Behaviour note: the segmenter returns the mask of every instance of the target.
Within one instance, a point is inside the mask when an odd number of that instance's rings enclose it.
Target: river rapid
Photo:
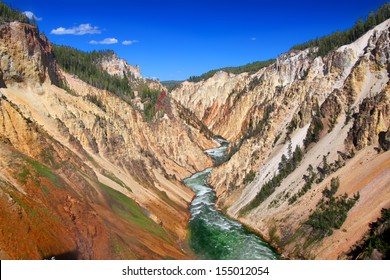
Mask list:
[[[274,249],[266,242],[258,236],[248,230],[239,223],[225,216],[215,207],[216,195],[214,191],[207,183],[207,179],[213,168],[209,168],[190,177],[184,180],[184,183],[194,191],[196,195],[190,207],[191,217],[189,221],[189,245],[199,259],[207,259],[254,260],[258,260],[279,259],[280,257]],[[222,139],[218,139],[221,144],[219,148],[204,151],[216,160],[216,162],[221,161],[227,149],[228,142]]]

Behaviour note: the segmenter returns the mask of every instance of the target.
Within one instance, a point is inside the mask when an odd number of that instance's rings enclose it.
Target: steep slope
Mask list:
[[[0,252],[2,258],[25,259],[36,259],[54,256],[61,258],[99,259],[134,258],[188,258],[189,253],[183,250],[183,242],[186,236],[186,224],[189,216],[188,205],[193,196],[192,192],[182,184],[180,180],[211,165],[211,161],[202,150],[216,145],[197,130],[181,121],[175,105],[167,98],[156,121],[146,123],[140,111],[110,92],[95,88],[73,76],[61,71],[55,62],[50,43],[36,28],[27,24],[14,22],[2,24],[0,31],[0,53],[1,59],[0,88],[0,144],[1,162],[0,181],[1,191],[0,195],[1,215]],[[66,83],[68,91],[57,86]]]
[[[232,216],[253,228],[283,250],[287,256],[301,258],[341,258],[355,242],[360,239],[368,228],[368,223],[379,217],[381,208],[390,206],[389,177],[390,172],[388,144],[389,140],[389,41],[390,20],[386,20],[353,43],[339,48],[323,57],[315,55],[315,48],[298,51],[291,51],[278,57],[276,62],[252,75],[246,74],[235,75],[219,72],[210,79],[196,83],[186,82],[172,92],[172,96],[185,107],[189,109],[215,133],[232,141],[226,163],[213,170],[209,181],[217,191],[219,206]],[[351,197],[359,191],[360,197],[349,212],[341,228],[332,228],[322,235],[311,222],[316,216],[326,214],[350,200],[337,196],[346,193]],[[336,192],[322,194],[323,190],[331,185],[331,178],[338,178],[334,180]]]

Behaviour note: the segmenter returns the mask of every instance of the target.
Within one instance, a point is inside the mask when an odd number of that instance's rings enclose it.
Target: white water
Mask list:
[[[250,232],[239,223],[226,217],[215,208],[216,195],[212,188],[207,185],[207,178],[213,169],[209,168],[190,177],[184,180],[184,183],[194,191],[196,196],[190,207],[191,217],[189,222],[190,240],[190,246],[200,259],[278,259],[279,256],[266,242],[256,235]],[[217,160],[222,158],[227,148],[227,144],[218,148],[204,151]]]

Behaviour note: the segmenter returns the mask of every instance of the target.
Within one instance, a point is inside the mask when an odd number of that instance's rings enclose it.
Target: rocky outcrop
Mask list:
[[[353,125],[348,134],[347,145],[352,149],[360,150],[367,146],[378,146],[385,151],[389,151],[389,146],[390,140],[389,136],[390,110],[390,105],[388,93],[384,92],[372,98],[365,98],[359,107],[359,112],[354,115],[354,120]]]
[[[115,53],[110,56],[107,56],[102,59],[99,63],[102,69],[111,75],[114,75],[122,78],[127,77],[130,79],[138,79],[142,78],[141,72],[140,70],[140,66],[138,65],[135,66],[128,64],[128,62],[122,59],[119,59],[117,55]]]
[[[53,56],[51,45],[47,38],[39,33],[37,28],[23,23],[15,22],[8,24],[3,23],[0,27],[0,59],[2,76],[2,80],[6,82],[16,82],[37,83],[41,84],[48,80],[55,85],[59,84],[58,73],[58,69]]]
[[[182,184],[180,180],[211,165],[211,159],[203,153],[203,149],[214,147],[214,143],[206,138],[199,130],[188,125],[180,119],[175,105],[167,98],[156,119],[152,122],[146,122],[141,111],[109,92],[95,88],[73,76],[60,71],[55,63],[49,42],[33,26],[17,23],[2,25],[0,45],[2,80],[0,114],[0,147],[1,159],[0,184],[1,226],[7,229],[0,234],[0,247],[2,254],[14,259],[36,259],[54,256],[59,258],[98,259],[134,259],[188,258],[191,252],[183,251],[181,243],[185,240],[187,232],[188,206],[193,196],[192,192]],[[66,85],[67,91],[57,86],[59,79]]]
[[[316,48],[302,51],[291,51],[278,57],[275,63],[251,75],[245,73],[238,75],[219,73],[207,80],[196,83],[186,82],[172,92],[172,96],[185,107],[189,108],[213,133],[221,135],[232,142],[229,150],[228,161],[213,170],[209,182],[217,191],[219,208],[226,210],[228,214],[258,231],[285,251],[287,256],[301,258],[336,258],[343,255],[365,231],[369,222],[376,219],[381,207],[389,207],[388,185],[389,179],[388,152],[383,153],[388,145],[389,120],[388,115],[389,76],[388,72],[389,58],[389,30],[389,20],[369,31],[355,42],[340,48],[323,57],[315,56]],[[360,201],[353,207],[345,222],[345,228],[311,244],[307,243],[311,228],[306,226],[310,213],[315,211],[323,190],[330,185],[330,178],[340,177],[340,194],[345,192],[351,196],[360,191]],[[282,169],[280,164],[283,154],[287,158],[291,157],[293,168]],[[303,158],[299,161],[292,155],[297,145],[304,151]],[[314,171],[321,178],[315,182],[307,183]],[[369,165],[364,171],[358,164],[363,162]],[[367,177],[363,182],[352,177],[361,178],[359,172]],[[365,211],[360,221],[355,217]],[[336,242],[342,237],[343,246]],[[301,236],[293,235],[300,229]],[[261,191],[268,181],[267,190]],[[281,168],[284,173],[277,177]],[[373,151],[379,147],[379,154]],[[372,191],[374,183],[378,187]],[[368,205],[373,202],[374,207]]]

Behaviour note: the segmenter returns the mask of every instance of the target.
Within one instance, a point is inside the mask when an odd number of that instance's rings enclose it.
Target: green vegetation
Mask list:
[[[22,184],[27,184],[25,183],[31,182],[42,189],[45,193],[49,193],[48,192],[47,186],[41,185],[41,181],[40,178],[45,178],[53,184],[56,188],[60,188],[64,187],[64,182],[62,178],[56,174],[48,167],[35,160],[23,156],[22,159],[26,162],[18,167],[21,171],[21,172],[17,174],[17,177]]]
[[[290,141],[288,152],[288,157],[285,155],[283,155],[280,163],[279,164],[279,173],[263,185],[253,200],[240,210],[240,214],[241,216],[253,209],[257,207],[271,195],[275,191],[277,187],[279,187],[284,178],[285,178],[294,171],[299,164],[303,157],[303,153],[300,147],[296,146],[295,152],[292,152],[291,143]]]
[[[286,129],[286,139],[288,136],[289,138],[293,131],[294,131],[298,128],[299,124],[299,121],[297,116],[294,116],[290,122]],[[276,144],[276,143],[280,137],[280,135],[278,135],[274,141],[274,144]]]
[[[254,171],[250,170],[246,175],[244,179],[243,180],[243,184],[246,185],[253,181],[255,177],[256,173]]]
[[[19,197],[18,195],[12,192],[7,193],[9,194],[9,195],[12,199],[14,201],[21,207],[27,212],[25,213],[31,213],[31,207],[28,205],[26,203],[24,199]]]
[[[145,230],[168,241],[169,240],[165,231],[144,213],[141,209],[132,199],[121,193],[99,182],[99,185],[102,191],[104,191],[107,201],[110,205],[115,213],[132,224],[136,225]]]
[[[112,76],[105,71],[101,70],[98,65],[99,61],[114,54],[112,50],[85,52],[66,46],[53,45],[53,51],[59,65],[66,71],[74,75],[76,75],[82,80],[97,88],[110,91],[120,97],[129,104],[134,96],[127,77],[121,78],[116,76]]]
[[[140,95],[142,103],[144,103],[144,116],[146,121],[149,122],[152,120],[156,113],[156,106],[158,99],[160,95],[160,91],[158,90],[154,90],[147,87],[143,87],[140,92]]]
[[[53,51],[59,65],[66,71],[76,76],[85,82],[100,89],[107,90],[115,94],[128,103],[132,105],[132,99],[134,98],[134,94],[128,78],[126,75],[122,78],[117,76],[112,76],[99,67],[99,62],[105,58],[112,56],[115,53],[111,50],[84,52],[71,47],[63,46],[53,45]],[[156,104],[160,95],[160,91],[151,89],[145,86],[140,89],[140,95],[141,101],[144,105],[144,116],[146,121],[151,121],[156,113]],[[98,96],[88,95],[84,98],[93,103],[106,112],[106,107]],[[66,90],[75,96],[75,93],[71,91],[63,80],[60,85]]]
[[[318,51],[316,53],[317,56],[323,56],[327,55],[330,51],[334,50],[341,46],[352,43],[372,28],[390,18],[390,4],[386,3],[375,12],[371,12],[365,20],[359,19],[351,29],[344,31],[338,31],[326,36],[309,41],[305,43],[293,46],[290,50],[302,50],[314,47],[318,47]]]
[[[137,255],[131,250],[128,249],[128,244],[124,243],[126,242],[118,235],[116,234],[110,238],[111,243],[111,247],[116,256],[120,258],[121,259],[137,259]]]
[[[291,197],[289,198],[288,203],[290,205],[294,203],[298,198],[302,196],[309,190],[310,190],[317,177],[317,174],[315,173],[313,168],[312,165],[309,165],[308,169],[309,175],[304,175],[305,184],[304,185],[298,192]]]
[[[116,176],[110,172],[109,172],[105,170],[102,171],[104,172],[102,172],[104,176],[105,176],[111,180],[115,182],[119,185],[131,192],[132,192],[131,188],[129,187],[121,180]]]
[[[104,104],[103,103],[100,98],[95,95],[88,94],[84,97],[86,101],[87,99],[88,101],[93,103],[103,111],[106,112],[106,108]]]
[[[189,125],[195,128],[199,129],[200,133],[204,134],[208,139],[214,139],[215,137],[214,133],[212,133],[204,123],[198,119],[198,118],[192,111],[180,104],[180,103],[176,102],[176,106],[178,110],[179,116],[182,120],[183,120]],[[215,159],[216,163],[217,162],[221,161]]]
[[[168,80],[166,81],[161,81],[161,84],[167,88],[169,92],[170,91],[174,89],[184,81]]]
[[[329,164],[327,161],[327,157],[325,156],[323,156],[322,162],[322,166],[317,167],[318,172],[316,175],[316,183],[319,183],[323,181],[326,177],[335,172],[346,164],[344,160],[337,160],[334,162]]]
[[[22,171],[22,172],[18,174],[18,179],[19,179],[21,183],[26,184],[27,182],[27,177],[31,175],[29,169],[25,166],[23,166]]]
[[[269,228],[269,234],[270,240],[277,244],[279,246],[281,242],[281,240],[279,236],[277,234],[277,227],[275,226],[273,226]]]
[[[317,173],[314,169],[312,165],[309,165],[309,166],[307,170],[308,171],[308,175],[304,175],[303,177],[305,181],[305,183],[303,187],[295,194],[291,197],[290,197],[288,201],[289,205],[293,204],[298,198],[304,195],[307,191],[311,189],[314,183],[319,183],[323,181],[326,177],[335,172],[340,168],[344,166],[346,161],[342,160],[336,160],[335,162],[328,164],[326,155],[325,157],[324,155],[322,161],[322,165],[317,167]]]
[[[344,31],[338,31],[326,36],[293,46],[290,50],[304,50],[308,48],[319,47],[315,55],[318,56],[326,56],[330,51],[334,50],[343,45],[349,44],[355,41],[365,33],[377,25],[390,18],[390,4],[386,3],[376,11],[369,14],[365,20],[359,19],[351,29]],[[266,67],[272,64],[277,60],[273,59],[268,59],[270,60],[250,63],[243,66],[235,67],[227,67],[209,71],[199,76],[191,76],[188,80],[192,82],[198,82],[209,78],[219,71],[224,71],[229,73],[238,74],[245,72],[254,73],[264,67]]]
[[[15,9],[0,1],[0,23],[17,21],[23,23],[31,24],[35,26],[37,26],[34,19],[30,20],[26,15],[16,9]]]
[[[339,229],[342,225],[347,217],[347,213],[354,205],[359,198],[360,197],[359,193],[355,194],[353,198],[349,198],[347,194],[341,195],[337,197],[334,197],[339,187],[339,181],[338,177],[331,179],[331,184],[329,189],[327,188],[322,192],[323,196],[317,205],[317,208],[314,213],[311,214],[305,224],[309,225],[313,230],[314,235],[313,236],[314,239],[321,239],[332,234],[334,229]]]
[[[44,177],[48,179],[54,186],[58,188],[62,188],[64,185],[64,183],[62,179],[56,174],[50,170],[50,168],[34,160],[30,159],[26,159],[26,160],[30,165],[30,166],[34,168],[34,169],[37,173],[39,177]]]
[[[383,208],[381,211],[381,217],[376,220],[376,221],[369,224],[369,230],[366,234],[361,244],[354,247],[348,254],[351,257],[355,259],[361,259],[370,258],[375,248],[381,255],[382,259],[390,259],[390,209]]]
[[[228,67],[212,70],[205,73],[199,76],[191,76],[188,80],[188,81],[193,82],[197,82],[208,79],[209,78],[219,71],[222,71],[230,73],[237,74],[243,73],[245,72],[254,73],[258,71],[262,68],[266,67],[272,64],[277,60],[274,59],[268,59],[270,60],[263,61],[259,61],[247,64],[243,66],[233,67]]]

